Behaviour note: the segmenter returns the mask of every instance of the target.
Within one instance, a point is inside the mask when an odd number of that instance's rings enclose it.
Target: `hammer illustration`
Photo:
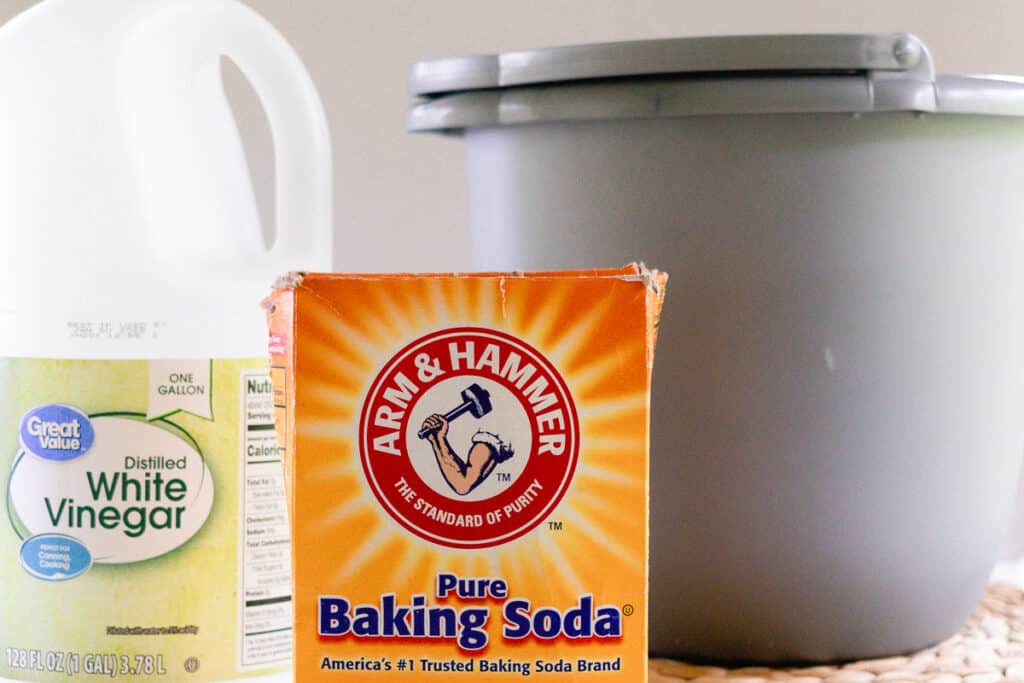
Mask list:
[[[489,392],[482,388],[479,384],[473,383],[461,392],[463,403],[445,414],[444,418],[449,422],[468,412],[478,419],[491,412],[492,408]],[[434,430],[425,427],[417,433],[420,439],[426,439]]]

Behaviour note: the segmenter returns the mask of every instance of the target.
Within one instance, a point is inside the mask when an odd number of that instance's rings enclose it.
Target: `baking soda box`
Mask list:
[[[617,270],[471,275],[389,275],[295,274],[282,281],[268,302],[274,387],[292,529],[295,665],[296,681],[518,681],[529,675],[555,681],[645,681],[647,677],[648,440],[650,383],[656,327],[666,276],[636,265]]]

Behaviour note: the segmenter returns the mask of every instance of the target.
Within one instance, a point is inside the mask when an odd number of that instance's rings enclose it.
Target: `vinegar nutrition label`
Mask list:
[[[273,387],[266,370],[244,370],[241,377],[241,448],[242,468],[240,520],[240,661],[242,668],[253,668],[282,662],[290,658],[292,649],[292,605],[290,571],[290,541],[281,460],[274,427]]]

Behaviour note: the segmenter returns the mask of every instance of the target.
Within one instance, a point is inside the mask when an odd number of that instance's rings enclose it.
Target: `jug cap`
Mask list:
[[[412,66],[409,83],[412,94],[425,98],[410,111],[406,125],[411,130],[446,130],[537,121],[680,116],[706,114],[909,111],[1024,116],[1024,80],[1012,77],[980,76],[936,76],[928,47],[909,32],[872,34],[810,34],[691,37],[581,45],[424,61]]]

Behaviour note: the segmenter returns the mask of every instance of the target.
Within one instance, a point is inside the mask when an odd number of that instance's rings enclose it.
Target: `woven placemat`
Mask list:
[[[933,647],[911,655],[855,662],[842,665],[789,668],[750,667],[731,669],[709,666],[700,666],[656,658],[650,662],[650,683],[677,683],[681,680],[708,683],[719,681],[734,683],[756,683],[768,681],[788,681],[792,683],[868,683],[881,680],[887,683],[912,682],[947,683],[994,683],[998,681],[1024,682],[1024,590],[1005,584],[994,584],[989,588],[971,619],[957,635]]]

